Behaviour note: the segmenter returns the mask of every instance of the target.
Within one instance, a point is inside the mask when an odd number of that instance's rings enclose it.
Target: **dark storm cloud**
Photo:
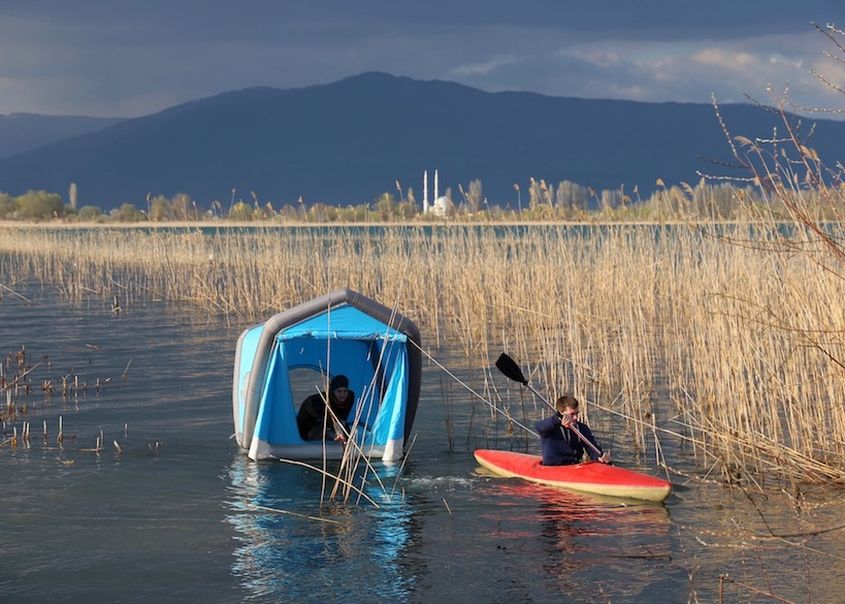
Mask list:
[[[548,94],[650,100],[708,100],[711,91],[733,99],[778,80],[813,85],[807,69],[820,58],[824,42],[809,23],[836,18],[838,5],[826,0],[803,2],[675,1],[509,2],[432,0],[427,2],[287,2],[252,0],[237,3],[206,0],[87,1],[6,0],[0,4],[0,111],[137,115],[226,90],[257,85],[292,87],[330,81],[372,69],[424,79],[451,79],[490,90],[524,89]]]
[[[340,0],[316,2],[282,2],[275,0],[252,0],[240,3],[205,0],[146,0],[142,2],[122,0],[90,0],[84,3],[63,1],[9,0],[3,3],[2,14],[26,17],[63,26],[73,24],[119,31],[141,27],[154,35],[157,30],[163,34],[176,30],[189,39],[196,36],[205,39],[210,31],[216,31],[224,37],[273,35],[277,28],[291,25],[311,27],[321,24],[379,28],[386,26],[401,29],[417,26],[433,31],[441,27],[471,27],[484,25],[539,26],[594,32],[600,35],[622,31],[629,35],[672,39],[681,35],[729,35],[733,32],[752,33],[793,31],[796,23],[835,18],[842,5],[835,0],[807,0],[803,2],[714,0],[639,0],[635,2],[616,0],[596,0],[586,3],[575,3],[558,0],[492,2],[488,0],[429,0],[425,2],[409,2],[360,0],[353,2]]]

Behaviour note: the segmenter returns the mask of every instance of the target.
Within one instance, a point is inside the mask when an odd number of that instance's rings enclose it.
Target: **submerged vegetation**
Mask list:
[[[6,226],[0,239],[0,285],[8,291],[20,280],[51,282],[72,301],[94,294],[108,300],[117,295],[127,303],[149,298],[192,303],[219,316],[256,319],[339,287],[351,287],[394,306],[424,326],[429,345],[456,344],[488,366],[503,348],[534,362],[534,375],[551,388],[571,390],[605,412],[625,417],[640,452],[653,451],[657,462],[666,464],[659,438],[678,438],[712,471],[727,480],[758,484],[772,475],[790,481],[845,482],[845,246],[841,229],[845,192],[841,163],[828,168],[809,145],[809,132],[787,111],[791,106],[785,97],[775,107],[784,125],[781,134],[754,138],[734,135],[719,116],[734,161],[719,165],[732,173],[668,188],[658,179],[656,192],[641,200],[637,190],[594,191],[566,180],[555,186],[533,178],[525,191],[515,184],[516,204],[489,204],[476,180],[439,214],[421,214],[412,192],[383,193],[374,203],[343,207],[298,203],[277,208],[253,194],[251,202],[214,203],[204,210],[187,195],[148,198],[143,211],[128,202],[107,216],[89,205],[76,211],[78,193],[73,185],[68,206],[55,194],[34,191],[15,198],[0,193],[0,219],[178,222],[263,221],[270,224],[369,222],[404,223],[377,231],[340,225],[332,229],[297,229],[139,230],[89,229],[67,232],[35,226]],[[553,225],[526,227],[486,225],[444,228],[416,225],[446,219],[469,222],[579,221],[604,223],[587,229]],[[507,416],[517,415],[485,375],[485,394]],[[841,49],[842,32],[830,26],[822,31]],[[671,227],[645,226],[644,222],[671,222]]]
[[[472,415],[484,434],[516,448],[526,442],[516,429],[542,411],[510,390],[490,366],[503,349],[529,367],[532,383],[550,388],[549,399],[567,390],[588,401],[587,410],[595,424],[612,415],[628,424],[622,449],[675,471],[676,455],[692,453],[700,463],[699,482],[712,478],[743,487],[741,496],[726,504],[748,512],[742,515],[714,508],[703,529],[684,524],[684,514],[673,514],[686,564],[693,602],[703,580],[722,602],[725,592],[784,601],[774,590],[832,598],[817,573],[836,559],[840,541],[823,539],[844,527],[833,518],[809,527],[816,517],[803,514],[836,501],[825,488],[821,505],[801,496],[808,484],[841,486],[845,481],[845,243],[841,226],[845,195],[840,166],[828,170],[786,113],[780,108],[785,127],[780,137],[735,137],[723,123],[741,179],[661,189],[646,200],[633,201],[624,193],[593,196],[591,204],[558,202],[592,194],[570,186],[570,198],[535,180],[525,208],[510,210],[485,205],[476,188],[451,210],[454,222],[596,221],[598,225],[440,225],[444,217],[422,216],[407,197],[398,202],[387,193],[374,204],[345,208],[300,204],[276,210],[257,201],[201,210],[187,196],[159,199],[142,212],[128,203],[108,219],[92,209],[89,220],[206,222],[263,221],[262,226],[306,223],[403,222],[402,226],[309,228],[114,229],[58,228],[11,224],[0,229],[0,296],[22,296],[24,284],[46,283],[74,302],[92,296],[111,302],[113,313],[150,299],[186,303],[222,319],[247,323],[341,286],[357,289],[413,317],[423,330],[425,352],[444,349],[466,353],[476,371],[467,380],[496,410]],[[48,208],[55,221],[83,219],[83,210],[69,213],[59,197],[39,192],[22,198],[0,197],[0,217],[36,221],[34,208]],[[0,365],[0,384],[7,396],[0,422],[25,413],[11,405],[11,389],[24,385],[25,354],[16,354]],[[695,554],[698,546],[726,551],[720,562],[733,571],[708,578]],[[806,580],[789,586],[790,572],[772,573],[764,566],[780,554]],[[350,475],[360,460],[355,456],[335,478],[334,490],[353,498]],[[638,531],[612,525],[602,531],[611,539]],[[774,508],[796,514],[792,523],[776,525]],[[23,434],[13,431],[0,446],[29,440],[29,424]],[[448,401],[444,401],[447,438],[454,443]],[[61,378],[63,397],[70,393],[69,374]],[[583,505],[558,516],[584,516]],[[673,222],[670,226],[607,222]],[[256,506],[266,513],[291,514],[285,510]],[[683,508],[691,494],[678,489]],[[102,451],[102,433],[91,451]],[[542,507],[550,518],[557,509]]]
[[[680,438],[708,466],[728,480],[760,481],[773,474],[795,480],[845,479],[845,371],[830,359],[843,359],[844,282],[836,273],[819,269],[818,260],[826,251],[807,229],[782,229],[773,224],[750,227],[612,226],[583,230],[560,227],[387,228],[377,234],[359,229],[261,231],[226,229],[209,235],[199,232],[85,230],[73,233],[36,227],[7,227],[0,243],[0,282],[12,287],[23,278],[52,283],[72,300],[95,294],[109,301],[117,293],[125,306],[149,298],[192,303],[210,312],[244,321],[258,318],[344,285],[391,304],[423,326],[428,346],[448,342],[489,366],[503,348],[533,363],[536,378],[550,387],[571,390],[608,412],[627,417],[638,451],[649,452],[656,441],[658,462],[672,464],[660,456],[659,438]],[[487,381],[487,394],[506,414],[525,419]],[[726,246],[724,238],[744,243]]]

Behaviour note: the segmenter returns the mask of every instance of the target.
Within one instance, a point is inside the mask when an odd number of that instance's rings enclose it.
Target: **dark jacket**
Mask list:
[[[341,426],[333,425],[334,421],[329,413],[326,419],[326,434],[321,434],[324,422],[325,408],[325,393],[316,393],[305,399],[300,407],[296,419],[300,437],[304,440],[321,440],[325,438],[330,440],[335,437],[330,431],[339,432]],[[332,410],[340,422],[344,430],[348,431],[349,427],[347,421],[350,412],[354,404],[354,393],[350,389],[348,397],[342,404],[331,395],[329,402]]]
[[[541,438],[543,465],[565,465],[581,463],[585,450],[592,460],[596,461],[600,457],[591,448],[587,447],[583,443],[573,431],[563,428],[560,423],[561,414],[556,415],[536,422],[535,427]],[[584,423],[578,422],[575,426],[583,436],[591,442],[598,450],[603,452],[588,426]]]

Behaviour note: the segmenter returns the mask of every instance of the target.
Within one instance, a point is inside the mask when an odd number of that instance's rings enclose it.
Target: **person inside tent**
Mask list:
[[[588,441],[594,445],[599,454],[590,447],[586,447],[587,452],[592,460],[610,464],[610,453],[602,450],[588,426],[578,421],[579,409],[579,401],[571,395],[564,395],[557,400],[555,406],[556,411],[555,415],[537,422],[535,427],[541,438],[542,465],[550,466],[576,464],[582,461],[586,446],[570,427],[577,429]]]
[[[349,432],[349,425],[347,420],[354,403],[355,393],[348,388],[349,382],[347,377],[340,374],[331,379],[328,395],[324,392],[315,393],[306,398],[301,405],[296,418],[300,436],[304,440],[338,440],[345,443]],[[332,413],[327,414],[325,404],[327,399]]]

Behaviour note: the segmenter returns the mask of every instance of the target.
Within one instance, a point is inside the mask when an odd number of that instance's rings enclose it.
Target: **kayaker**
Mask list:
[[[579,409],[579,401],[571,395],[564,395],[557,400],[555,406],[556,414],[550,417],[537,422],[535,427],[541,438],[542,464],[550,466],[576,464],[582,461],[585,450],[593,461],[598,461],[604,463],[610,463],[610,453],[602,450],[588,426],[578,421]],[[568,428],[573,426],[600,451],[600,455],[585,445],[573,431]]]
[[[325,392],[316,393],[306,398],[301,405],[296,418],[300,436],[304,440],[338,440],[345,443],[349,429],[347,419],[354,403],[355,393],[348,388],[350,380],[344,375],[340,374],[331,379],[329,389],[328,398]],[[331,409],[337,418],[337,422],[332,418],[331,414],[324,420],[326,412],[325,405],[327,399]],[[322,432],[325,424],[325,433]]]

